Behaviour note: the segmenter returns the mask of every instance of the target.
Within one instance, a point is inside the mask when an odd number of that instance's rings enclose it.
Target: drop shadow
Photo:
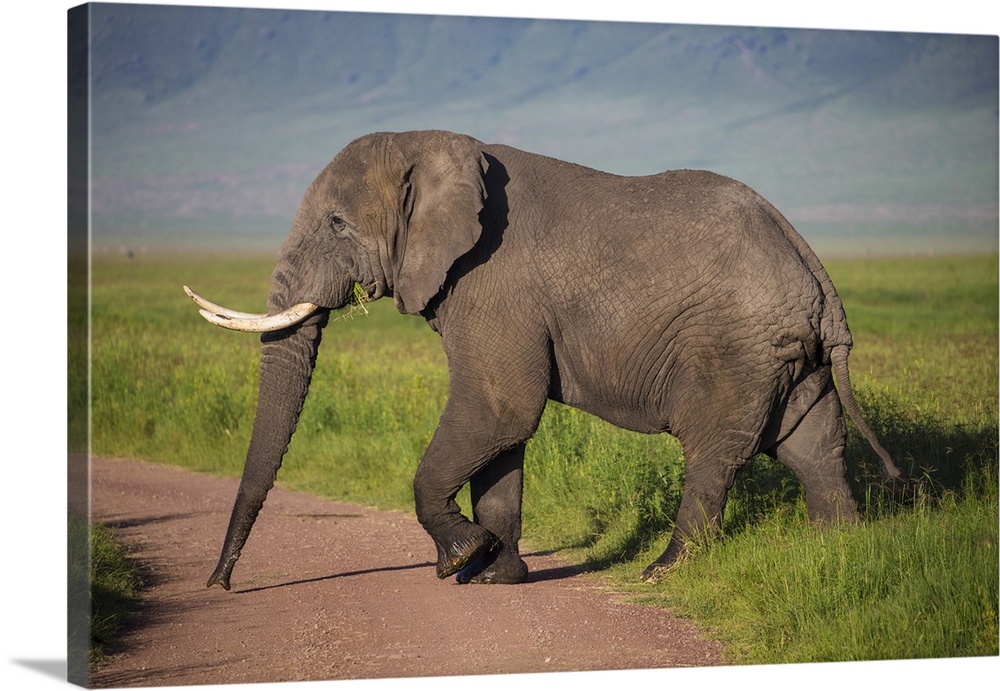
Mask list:
[[[575,564],[567,564],[536,570],[529,571],[525,582],[529,583],[568,579],[588,573],[602,571],[602,565],[591,560]],[[540,550],[527,553],[521,556],[530,557],[557,556],[561,550]]]
[[[67,681],[68,663],[66,659],[12,659],[11,662],[46,676],[62,681]]]
[[[927,414],[913,413],[887,395],[877,396],[865,395],[865,415],[884,446],[888,449],[900,471],[918,485],[918,489],[925,499],[935,500],[946,495],[963,496],[972,491],[984,476],[996,477],[1000,436],[996,419],[980,424],[955,424],[942,421]],[[875,513],[896,508],[891,486],[884,481],[880,462],[855,427],[850,425],[847,455],[848,477],[860,506]]]
[[[432,562],[428,561],[423,563],[381,567],[349,571],[311,578],[294,580],[281,583],[231,590],[232,594],[249,594],[290,587],[330,581],[343,578],[368,575],[378,573],[394,572],[425,568],[430,569],[436,565]],[[566,579],[601,570],[602,565],[595,562],[586,562],[579,564],[571,564],[530,571],[525,582],[532,583]],[[527,557],[555,555],[555,551],[536,551],[523,555]]]
[[[376,573],[402,571],[423,568],[429,568],[435,565],[431,562],[424,562],[419,564],[412,564],[364,569],[338,573],[306,579],[302,579],[275,584],[241,589],[232,591],[233,594],[247,594],[288,587],[330,581],[341,578],[367,575]]]
[[[183,520],[191,518],[197,514],[190,513],[176,513],[170,514],[153,515],[126,519],[120,519],[113,516],[108,516],[98,520],[97,522],[113,530],[124,530],[169,522],[177,520]]]
[[[542,582],[567,579],[599,570],[589,564],[585,563],[583,564],[571,565],[549,568],[536,571],[529,571],[528,575],[525,582],[530,583]]]

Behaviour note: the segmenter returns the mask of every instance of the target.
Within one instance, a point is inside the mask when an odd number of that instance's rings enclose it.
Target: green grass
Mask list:
[[[879,475],[874,455],[851,427],[848,454],[851,478],[866,519],[861,525],[817,531],[807,523],[797,480],[784,468],[760,456],[739,473],[728,504],[723,536],[700,546],[657,587],[642,586],[641,597],[689,615],[729,642],[734,661],[773,662],[997,654],[997,457],[998,305],[997,256],[944,259],[840,261],[827,266],[845,302],[856,344],[851,363],[855,389],[868,419],[902,467],[924,479],[915,506],[896,506],[871,483]],[[271,260],[248,258],[95,258],[93,286],[93,449],[96,454],[144,458],[231,476],[240,473],[255,406],[258,338],[209,327],[180,289],[182,283],[234,310],[263,311]],[[329,497],[412,511],[412,476],[444,405],[447,387],[446,363],[437,337],[419,318],[399,316],[390,300],[368,304],[369,315],[331,323],[325,331],[312,389],[278,480],[285,485]],[[559,551],[564,557],[603,570],[620,588],[632,590],[640,569],[665,546],[683,482],[683,452],[673,439],[628,433],[565,406],[550,404],[528,449],[525,477],[524,536],[530,549]]]
[[[696,544],[693,554],[654,588],[627,585],[627,573],[616,574],[640,602],[665,606],[694,618],[728,644],[734,661],[769,663],[997,655],[997,506],[996,475],[984,472],[980,478],[972,478],[962,494],[950,492],[935,500],[925,496],[912,508],[870,518],[863,524],[820,529],[806,523],[804,508],[796,504],[772,512],[741,533]]]
[[[90,631],[71,631],[69,637],[71,643],[87,641],[88,649],[86,653],[79,651],[79,655],[87,657],[91,666],[97,664],[108,649],[118,642],[121,631],[131,613],[139,601],[141,582],[136,565],[129,559],[124,548],[116,541],[112,530],[102,525],[88,526],[85,518],[70,513],[68,528],[70,532],[69,575],[71,607],[87,603],[89,616],[81,616],[72,620],[74,625],[87,627]],[[75,569],[87,573],[72,573]]]

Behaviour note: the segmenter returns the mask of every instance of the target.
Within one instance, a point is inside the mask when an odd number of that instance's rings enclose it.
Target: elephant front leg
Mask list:
[[[494,578],[523,579],[525,571],[515,550],[520,536],[520,503],[524,445],[537,426],[545,402],[544,389],[540,387],[530,401],[498,401],[495,395],[485,396],[456,385],[460,378],[453,376],[452,384],[462,395],[451,395],[434,436],[420,463],[414,481],[415,508],[418,520],[434,541],[438,553],[437,574],[440,579],[456,574],[492,550],[504,559],[497,565]],[[455,498],[461,487],[472,481],[477,522],[471,521],[461,514]]]
[[[464,435],[459,433],[460,426],[448,421],[448,406],[445,415],[420,463],[414,479],[414,495],[417,518],[434,542],[437,552],[436,576],[442,579],[458,573],[496,547],[499,538],[482,526],[472,522],[463,515],[455,499],[459,489],[492,460],[499,452],[487,453],[477,450],[482,443],[476,440],[481,434],[470,430]]]
[[[541,331],[519,330],[523,334],[535,333],[535,340],[511,341],[507,331],[488,334],[463,332],[460,323],[445,336],[445,348],[449,358],[449,397],[434,435],[413,479],[416,516],[438,548],[437,576],[441,579],[458,573],[488,552],[497,550],[497,563],[492,578],[512,582],[523,578],[526,571],[516,551],[520,533],[520,507],[524,444],[534,434],[545,406],[549,384],[549,347]],[[455,500],[458,491],[468,482],[472,483],[475,523],[463,516]],[[473,323],[479,329],[491,322],[485,317]]]
[[[425,455],[418,469],[414,482],[414,496],[418,520],[433,540],[437,551],[436,575],[440,580],[456,574],[486,555],[498,546],[499,538],[483,527],[470,521],[462,514],[455,498],[464,481],[454,489],[437,490],[438,487],[451,487],[451,482],[443,479]]]
[[[499,542],[487,553],[457,574],[458,583],[495,584],[514,584],[524,582],[528,572],[527,566],[519,554],[518,545],[521,533],[521,514],[523,483],[523,467],[525,444],[521,444],[511,450],[503,453],[488,464],[473,477],[470,484],[474,521],[498,538]]]

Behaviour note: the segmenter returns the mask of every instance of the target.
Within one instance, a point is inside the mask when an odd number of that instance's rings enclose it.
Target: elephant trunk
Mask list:
[[[328,310],[321,309],[302,323],[283,331],[264,333],[261,338],[262,344],[258,403],[249,447],[243,473],[218,564],[208,581],[207,586],[218,584],[229,591],[231,573],[269,491],[273,484],[295,428],[308,391],[323,327],[328,319]]]
[[[309,242],[326,235],[313,232],[320,222],[307,204],[302,204],[290,234],[283,245],[271,277],[267,314],[253,314],[226,309],[184,289],[200,308],[201,315],[210,322],[229,329],[262,332],[258,402],[244,468],[219,561],[207,584],[230,589],[230,576],[278,472],[301,413],[313,373],[322,332],[328,321],[330,312],[346,305],[353,294],[355,274],[330,248],[314,249]]]

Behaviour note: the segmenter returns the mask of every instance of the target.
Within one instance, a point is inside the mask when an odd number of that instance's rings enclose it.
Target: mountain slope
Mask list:
[[[376,129],[449,128],[628,175],[681,167],[708,167],[744,180],[777,202],[806,234],[904,232],[923,216],[905,208],[918,202],[971,234],[974,245],[996,231],[997,39],[989,37],[380,14],[109,5],[93,6],[92,74],[94,117],[95,228],[117,238],[133,234],[174,243],[196,236],[218,238],[237,233],[277,244],[310,178],[350,139]],[[871,205],[882,207],[881,227],[878,222]]]

